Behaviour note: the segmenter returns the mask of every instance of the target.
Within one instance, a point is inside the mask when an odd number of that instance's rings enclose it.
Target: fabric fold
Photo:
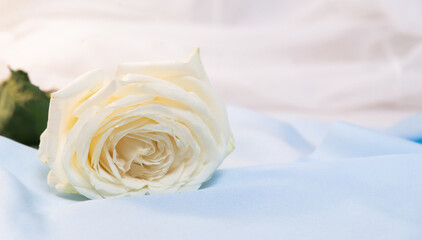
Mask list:
[[[242,108],[229,107],[229,115],[238,147],[234,153],[228,168],[218,169],[213,178],[202,186],[198,191],[148,196],[123,197],[100,200],[88,200],[74,195],[58,194],[49,189],[45,180],[48,168],[37,159],[36,151],[7,139],[0,137],[0,177],[1,181],[0,220],[0,236],[5,239],[109,239],[111,235],[131,239],[141,236],[150,239],[176,238],[191,239],[406,239],[418,239],[422,237],[422,177],[422,145],[407,139],[396,130],[390,130],[383,133],[344,123],[338,123],[332,126],[321,144],[310,154],[313,148],[307,141],[306,131],[298,132],[286,122],[282,123]],[[297,161],[282,162],[281,154],[290,152],[289,148],[297,149],[295,154],[303,154]],[[262,164],[262,159],[257,158],[259,140],[268,143],[266,147],[261,149],[263,157],[273,156],[274,161]],[[392,128],[405,133],[411,125],[405,120]],[[247,167],[235,166],[242,159],[252,164]],[[418,139],[422,136],[415,131],[412,138]],[[254,131],[258,139],[250,139]]]

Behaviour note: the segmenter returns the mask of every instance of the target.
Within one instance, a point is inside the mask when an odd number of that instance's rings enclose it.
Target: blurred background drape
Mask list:
[[[276,0],[255,1],[227,0],[138,1],[102,0],[87,1],[83,0],[65,1],[42,0],[38,1],[20,0],[0,0],[0,78],[8,77],[7,65],[27,71],[34,83],[44,89],[60,88],[82,73],[97,68],[102,68],[113,75],[118,62],[176,59],[186,56],[196,47],[200,47],[204,64],[214,86],[227,103],[239,105],[267,113],[281,119],[313,118],[327,120],[342,120],[375,127],[388,126],[402,118],[422,110],[422,2],[407,0],[357,1],[305,0],[298,1]]]

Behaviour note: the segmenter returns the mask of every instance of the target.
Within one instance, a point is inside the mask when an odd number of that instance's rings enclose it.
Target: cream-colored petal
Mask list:
[[[94,70],[81,76],[64,88],[52,94],[50,102],[48,125],[42,136],[39,151],[39,155],[42,160],[47,162],[58,180],[63,184],[68,184],[68,179],[61,163],[62,154],[64,151],[64,139],[66,139],[67,132],[71,129],[76,120],[76,118],[72,115],[72,111],[86,98],[103,87],[109,80],[105,73],[100,70]]]
[[[193,76],[204,81],[207,81],[206,75],[199,56],[199,49],[196,49],[187,60],[160,62],[123,63],[118,66],[116,73],[116,78],[121,79],[124,75],[129,73],[136,74],[140,74],[154,77],[166,80],[171,81],[176,78],[183,76]]]

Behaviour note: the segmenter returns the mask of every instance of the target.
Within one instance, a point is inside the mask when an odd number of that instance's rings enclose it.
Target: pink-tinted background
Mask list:
[[[2,78],[7,76],[7,65],[28,71],[33,82],[44,89],[60,88],[82,73],[97,68],[103,68],[112,76],[119,62],[167,60],[185,58],[196,47],[200,47],[204,64],[214,86],[227,103],[251,108],[285,120],[308,118],[334,121],[341,120],[376,127],[388,126],[402,118],[422,110],[422,1],[356,1],[348,0],[340,1],[318,0],[287,1],[193,0],[171,1],[83,1],[24,0],[10,1],[0,0],[0,74]]]

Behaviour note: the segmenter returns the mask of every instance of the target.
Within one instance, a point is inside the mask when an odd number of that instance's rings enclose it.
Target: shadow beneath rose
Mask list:
[[[38,168],[37,176],[36,176],[42,184],[39,187],[43,189],[43,191],[45,191],[55,195],[56,196],[65,200],[76,201],[83,201],[90,200],[84,196],[79,194],[75,194],[63,193],[57,191],[53,188],[49,186],[46,182],[47,177],[50,170],[50,168],[46,165],[40,165],[42,166]]]
[[[199,190],[201,190],[209,188],[215,186],[223,176],[221,175],[225,174],[221,171],[223,170],[217,170],[213,175],[211,179],[202,184]]]
[[[86,197],[82,195],[78,194],[61,193],[54,190],[51,190],[56,196],[67,200],[76,201],[80,202],[89,200],[91,200]]]

